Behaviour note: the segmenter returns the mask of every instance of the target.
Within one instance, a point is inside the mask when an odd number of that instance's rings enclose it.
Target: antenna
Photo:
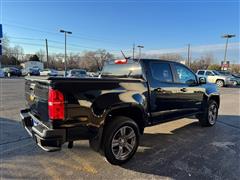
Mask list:
[[[123,56],[126,60],[130,59],[132,57],[126,57],[123,51],[121,49],[121,52]]]
[[[121,52],[124,58],[127,59],[127,58],[121,49]]]

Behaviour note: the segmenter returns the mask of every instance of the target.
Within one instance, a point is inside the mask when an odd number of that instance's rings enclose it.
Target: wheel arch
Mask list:
[[[143,134],[144,129],[146,125],[147,119],[146,113],[145,112],[143,108],[136,105],[132,104],[124,107],[119,107],[112,109],[107,113],[104,123],[103,128],[110,122],[114,119],[112,118],[118,116],[123,116],[131,118],[134,122],[135,121],[139,128],[140,133]]]
[[[219,95],[211,95],[210,97],[209,95],[208,102],[211,100],[214,100],[217,104],[219,109],[220,105],[220,99]]]
[[[224,86],[225,84],[225,80],[223,79],[216,79],[215,83],[217,83],[217,81],[222,81]]]

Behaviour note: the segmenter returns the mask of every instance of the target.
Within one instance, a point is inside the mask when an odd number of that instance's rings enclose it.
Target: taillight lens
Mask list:
[[[118,59],[114,61],[116,65],[117,64],[127,64],[127,59]]]
[[[63,93],[58,90],[55,90],[51,88],[49,90],[48,100],[48,104],[49,118],[52,120],[63,120],[64,118],[64,97]]]

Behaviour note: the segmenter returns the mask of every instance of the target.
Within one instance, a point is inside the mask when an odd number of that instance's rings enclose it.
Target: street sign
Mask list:
[[[0,38],[4,38],[3,37],[2,24],[0,24]]]

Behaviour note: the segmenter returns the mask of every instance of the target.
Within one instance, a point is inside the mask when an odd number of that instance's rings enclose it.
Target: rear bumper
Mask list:
[[[61,150],[61,146],[66,142],[77,140],[90,139],[95,138],[98,134],[98,127],[97,129],[93,128],[90,128],[86,126],[80,126],[64,127],[60,127],[57,129],[52,129],[43,124],[42,122],[37,119],[31,114],[29,109],[25,109],[20,111],[20,116],[24,127],[28,133],[35,141],[39,147],[46,151],[54,151]],[[33,123],[33,122],[37,122],[38,123]]]
[[[61,145],[66,141],[66,129],[51,129],[47,127],[36,119],[34,119],[34,121],[38,123],[37,125],[34,125],[33,122],[33,118],[30,113],[28,109],[26,109],[20,111],[21,120],[24,127],[28,133],[35,141],[39,147],[46,151],[56,151],[61,149]]]

